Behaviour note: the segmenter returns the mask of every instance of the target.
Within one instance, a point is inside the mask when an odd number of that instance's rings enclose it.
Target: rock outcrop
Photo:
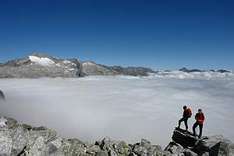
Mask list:
[[[205,136],[199,139],[191,134],[191,133],[181,129],[176,128],[173,133],[172,139],[173,141],[166,147],[165,151],[167,151],[175,155],[194,156],[234,156],[234,144],[229,140],[220,135],[214,136],[208,136],[210,137]]]
[[[43,127],[33,127],[29,125],[18,123],[15,119],[4,117],[0,117],[0,156],[81,156],[79,155],[86,156],[131,156],[129,155],[135,156],[139,155],[150,156],[162,156],[164,152],[159,145],[153,145],[148,141],[142,138],[141,142],[134,144],[129,144],[124,141],[116,141],[109,138],[105,138],[92,144],[85,143],[76,138],[70,139],[63,138],[58,135],[56,131]]]
[[[118,73],[113,70],[109,69],[108,67],[103,65],[97,64],[94,62],[90,61],[86,61],[82,63],[82,72],[86,75],[117,75]]]
[[[43,127],[33,127],[29,125],[25,124],[19,123],[14,119],[5,117],[0,117],[0,156],[234,156],[234,144],[230,141],[220,136],[202,137],[204,138],[199,139],[184,131],[180,129],[175,129],[172,139],[173,140],[164,150],[158,145],[152,145],[150,141],[143,139],[139,142],[134,144],[129,144],[124,141],[116,141],[111,139],[107,137],[101,140],[94,143],[85,143],[80,140],[75,138],[71,139],[63,138],[58,135],[56,131]]]
[[[5,96],[2,90],[0,90],[0,100],[5,100]]]

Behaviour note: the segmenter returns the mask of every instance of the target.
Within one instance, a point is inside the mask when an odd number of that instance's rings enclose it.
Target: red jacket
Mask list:
[[[205,119],[205,117],[203,113],[197,113],[195,117],[196,121],[200,124],[203,124]]]

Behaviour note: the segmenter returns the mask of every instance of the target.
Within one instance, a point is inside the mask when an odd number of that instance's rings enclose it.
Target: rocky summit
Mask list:
[[[80,140],[75,138],[71,139],[63,138],[58,135],[56,131],[45,127],[33,127],[29,125],[25,124],[19,123],[14,119],[6,117],[0,117],[0,155],[3,156],[82,156],[151,156],[234,156],[234,145],[230,140],[225,139],[221,136],[205,137],[198,139],[190,134],[180,129],[175,129],[173,136],[173,140],[164,150],[158,145],[154,145],[149,141],[145,139],[141,139],[141,141],[137,143],[131,144],[127,143],[124,141],[119,141],[113,140],[107,137],[93,143],[85,143]]]
[[[79,60],[75,59],[60,59],[41,54],[35,54],[35,53],[25,58],[18,59],[9,61],[1,65],[0,66],[0,78],[30,78],[49,77],[78,77],[82,75],[81,70],[81,64]]]

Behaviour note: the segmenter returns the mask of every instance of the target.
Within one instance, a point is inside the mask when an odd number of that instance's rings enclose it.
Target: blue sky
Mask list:
[[[3,62],[9,59],[26,56],[34,51],[43,52],[60,57],[77,57],[83,60],[92,60],[102,64],[113,65],[125,65],[144,66],[163,69],[176,69],[185,66],[191,68],[203,68],[207,69],[216,68],[221,68],[234,69],[234,2],[231,0],[198,0],[194,1],[186,0],[55,0],[0,0],[0,61]]]

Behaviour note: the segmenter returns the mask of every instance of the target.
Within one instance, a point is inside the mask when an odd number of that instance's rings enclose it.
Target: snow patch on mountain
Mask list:
[[[85,61],[87,62],[83,62],[83,66],[92,66],[97,65],[95,63],[90,61]]]
[[[68,64],[72,63],[72,62],[68,60],[64,60],[63,62],[64,64]]]
[[[52,60],[46,57],[31,56],[29,56],[30,61],[37,64],[44,66],[49,66],[54,64],[56,63]]]

